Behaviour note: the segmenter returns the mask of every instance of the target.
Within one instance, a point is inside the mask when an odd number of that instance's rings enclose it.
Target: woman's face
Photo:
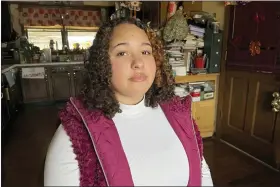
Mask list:
[[[136,25],[132,24],[120,24],[114,28],[111,39],[110,43],[109,52],[110,59],[112,67],[112,83],[116,98],[120,102],[126,104],[135,104],[140,101],[151,86],[153,82],[155,77],[156,67],[155,60],[152,54],[152,49],[151,44],[144,30],[140,29]]]

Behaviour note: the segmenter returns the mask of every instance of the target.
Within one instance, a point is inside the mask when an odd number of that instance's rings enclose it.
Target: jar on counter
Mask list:
[[[196,102],[201,100],[201,95],[200,97],[201,93],[201,89],[197,88],[195,88],[190,94],[192,97],[193,102]]]

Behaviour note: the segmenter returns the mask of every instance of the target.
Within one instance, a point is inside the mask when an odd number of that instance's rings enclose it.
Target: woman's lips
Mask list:
[[[133,76],[128,80],[130,80],[134,82],[142,82],[146,80],[147,78],[147,76],[143,74],[138,74]]]

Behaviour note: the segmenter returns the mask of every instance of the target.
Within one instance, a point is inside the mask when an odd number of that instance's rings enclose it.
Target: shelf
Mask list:
[[[218,76],[219,76],[219,73],[215,73],[211,74],[202,74],[194,75],[180,76],[176,76],[175,79],[175,83],[185,83],[190,82],[207,81],[216,81]]]
[[[206,104],[212,103],[210,104],[215,103],[215,96],[214,98],[208,99],[198,101],[194,101],[191,103],[199,103],[197,102],[204,103],[208,103]]]

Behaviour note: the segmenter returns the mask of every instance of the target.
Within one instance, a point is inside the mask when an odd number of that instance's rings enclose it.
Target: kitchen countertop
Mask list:
[[[14,68],[21,67],[32,67],[45,66],[49,66],[66,65],[81,65],[85,63],[82,61],[80,62],[60,62],[44,63],[39,63],[25,64],[21,64],[5,65],[1,65],[1,73],[4,73]]]

